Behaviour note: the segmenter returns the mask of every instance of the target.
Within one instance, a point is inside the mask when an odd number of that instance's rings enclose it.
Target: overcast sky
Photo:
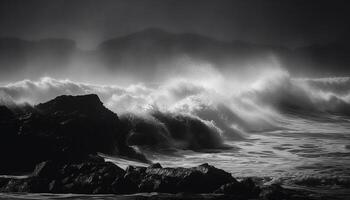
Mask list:
[[[234,0],[228,1],[210,0],[113,0],[8,0],[0,0],[0,36],[20,37],[27,39],[38,39],[51,37],[70,38],[76,40],[80,46],[91,47],[106,39],[123,35],[150,27],[156,27],[175,32],[192,32],[210,36],[223,40],[243,40],[251,42],[293,46],[297,46],[318,43],[325,43],[346,40],[349,34],[349,21],[348,17],[349,7],[346,0],[315,1],[311,0]]]

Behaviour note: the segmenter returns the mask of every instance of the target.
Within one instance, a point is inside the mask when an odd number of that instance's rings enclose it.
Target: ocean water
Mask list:
[[[328,122],[324,121],[320,121],[300,120],[299,125],[303,123],[315,125],[311,131],[296,130],[282,131],[273,131],[250,134],[248,137],[240,141],[228,141],[225,143],[233,148],[224,150],[203,150],[203,152],[196,152],[189,150],[179,150],[171,155],[152,151],[146,150],[146,155],[154,162],[159,162],[164,167],[191,167],[206,162],[220,168],[232,173],[234,177],[240,178],[247,177],[255,177],[264,184],[279,183],[285,187],[310,192],[317,199],[350,199],[350,125],[348,118],[338,118],[335,123],[330,118]],[[0,194],[0,199],[136,199],[145,196],[161,196],[167,199],[167,195],[154,194],[120,195],[90,195],[68,194]],[[129,165],[147,166],[139,162],[101,154],[105,159],[125,168]]]
[[[8,84],[0,87],[2,103],[13,106],[26,102],[33,104],[43,102],[62,94],[80,94],[97,93],[105,106],[118,114],[122,122],[131,124],[129,143],[153,162],[158,162],[165,167],[191,167],[205,162],[232,173],[236,178],[255,177],[263,184],[279,183],[286,187],[308,191],[320,198],[350,199],[350,77],[310,78],[294,78],[285,71],[274,69],[257,74],[255,78],[237,81],[237,77],[228,76],[211,70],[209,75],[182,79],[178,78],[159,84],[137,84],[124,87],[113,85],[102,85],[79,83],[69,80],[59,80],[46,77],[36,81],[26,80]],[[2,194],[3,198],[42,198],[61,199],[78,198],[85,199],[112,198],[116,197],[128,199],[135,196],[50,195],[46,194]],[[145,165],[138,162],[112,156],[103,155],[107,159],[124,168],[128,165]],[[146,142],[141,139],[148,138]]]
[[[214,151],[212,150],[203,150],[203,152],[184,151],[180,151],[172,155],[148,151],[147,155],[153,162],[158,162],[167,167],[191,167],[206,162],[231,173],[236,177],[240,178],[245,177],[257,177],[265,184],[278,183],[283,185],[288,188],[303,190],[318,194],[321,200],[323,198],[346,199],[350,199],[350,120],[348,117],[330,116],[314,119],[295,119],[295,116],[290,116],[292,120],[287,123],[288,130],[280,130],[252,133],[247,137],[239,141],[226,141],[226,144],[232,149]],[[136,163],[128,163],[124,160],[107,157],[107,159],[121,166],[126,167],[126,165]]]

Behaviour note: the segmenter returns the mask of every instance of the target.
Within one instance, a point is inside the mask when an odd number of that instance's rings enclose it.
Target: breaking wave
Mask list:
[[[197,117],[189,115],[157,112],[152,112],[151,116],[145,117],[138,115],[130,114],[122,115],[121,120],[123,124],[125,124],[128,129],[129,135],[127,143],[133,146],[145,147],[157,150],[164,150],[168,151],[172,149],[196,150],[209,149],[216,149],[225,148],[221,136],[221,130],[215,126],[212,122],[204,121]]]
[[[225,148],[225,140],[239,140],[244,139],[246,135],[252,132],[257,132],[299,128],[295,126],[286,126],[286,123],[295,123],[295,119],[313,116],[318,117],[322,116],[341,115],[350,116],[350,77],[342,77],[311,79],[300,79],[291,77],[286,71],[278,67],[270,68],[258,72],[254,78],[239,79],[239,74],[224,73],[209,67],[209,69],[196,71],[196,76],[177,77],[161,83],[140,83],[124,87],[115,85],[100,85],[76,82],[69,80],[58,80],[47,76],[36,81],[25,80],[1,86],[0,91],[1,103],[13,107],[22,104],[35,104],[46,101],[63,94],[73,95],[94,93],[98,95],[105,106],[118,114],[124,123],[128,125],[130,133],[129,141],[130,145],[164,148],[174,148],[198,150],[199,149]]]

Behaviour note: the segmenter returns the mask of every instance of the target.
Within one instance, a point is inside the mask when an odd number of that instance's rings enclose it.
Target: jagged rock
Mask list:
[[[86,95],[81,95],[75,96],[65,95],[59,96],[45,103],[38,104],[35,108],[38,109],[40,113],[45,114],[55,114],[59,115],[64,114],[71,114],[77,112],[84,115],[97,115],[96,117],[106,118],[111,117],[116,117],[116,114],[104,107],[98,96],[95,94],[90,94]]]
[[[0,106],[0,122],[6,122],[6,121],[15,119],[15,116],[13,112],[5,106],[1,105]]]
[[[220,194],[210,194],[222,199],[236,199],[289,200],[293,200],[310,199],[301,193],[285,189],[278,185],[265,186],[261,189],[249,178],[239,182],[233,178],[230,174],[207,164],[200,165],[196,167],[188,168],[163,168],[158,164],[152,165],[148,167],[141,167],[129,166],[126,171],[111,162],[102,162],[98,158],[96,163],[94,160],[87,160],[83,162],[75,163],[56,163],[53,161],[46,161],[37,165],[32,176],[24,179],[8,178],[0,178],[0,192],[18,192],[45,193],[49,192],[54,193],[73,193],[96,194],[132,194],[142,192],[177,193],[186,194],[203,193],[208,194],[214,191]],[[180,194],[179,199],[182,199]]]
[[[129,165],[126,169],[126,173],[125,173],[124,177],[130,180],[136,184],[137,185],[141,183],[142,179],[145,175],[146,167],[130,166]]]
[[[140,184],[139,185],[139,190],[142,192],[156,192],[171,193],[175,193],[180,192],[180,191],[177,184],[180,181],[176,178],[174,177],[155,175],[146,175],[142,180]]]
[[[8,192],[44,192],[67,193],[84,193],[88,194],[97,193],[133,193],[137,191],[137,186],[130,180],[124,177],[125,171],[116,165],[110,162],[92,162],[91,160],[78,163],[59,163],[52,161],[46,161],[38,164],[32,174],[29,178],[1,180],[1,191]]]
[[[253,198],[255,198],[259,196],[260,190],[259,186],[257,186],[251,178],[246,178],[240,182],[236,181],[231,182],[221,186],[220,188],[215,191],[215,193],[229,194],[231,195],[248,197]]]
[[[148,168],[162,168],[161,164],[159,163],[153,163],[155,164],[151,164]]]
[[[200,193],[211,193],[222,185],[231,182],[235,181],[231,174],[207,164],[203,164],[196,167],[190,168],[160,168],[160,166],[140,167],[136,167],[130,166],[127,168],[125,177],[126,177],[138,185],[141,192],[148,192],[153,191],[160,192],[175,193],[179,192]]]
[[[90,154],[83,160],[90,162],[98,163],[102,163],[105,162],[104,158],[96,154]]]
[[[113,182],[111,186],[112,188],[113,193],[118,194],[130,194],[138,192],[138,186],[132,181],[124,176],[125,177],[120,177],[122,176],[118,177],[113,181]]]
[[[0,170],[0,174],[10,173],[14,170],[19,170],[22,166],[20,160],[24,153],[21,152],[21,148],[25,143],[25,141],[18,138],[17,133],[19,129],[19,122],[14,113],[9,109],[5,106],[0,106],[0,153],[1,161]]]
[[[2,156],[4,165],[0,166],[0,173],[25,172],[32,171],[37,163],[50,159],[65,162],[84,161],[87,155],[99,152],[110,154],[117,154],[146,161],[147,159],[128,145],[126,141],[127,133],[123,128],[117,115],[103,106],[97,95],[70,96],[60,96],[48,102],[37,105],[29,112],[16,116],[6,107],[0,105],[0,129],[2,133],[0,136],[0,155]]]
[[[42,177],[49,178],[53,178],[58,175],[57,172],[58,171],[60,166],[55,163],[52,161],[44,161],[44,162],[37,164],[32,174],[32,176]]]
[[[29,177],[31,178],[21,179],[10,179],[6,184],[1,187],[0,191],[3,192],[19,192],[42,193],[48,192],[48,183],[46,179],[42,179],[37,177]]]
[[[0,188],[4,187],[9,181],[11,179],[8,178],[0,177]]]
[[[62,191],[62,185],[59,181],[55,180],[53,180],[49,183],[48,188],[49,192],[54,193],[58,193]]]
[[[112,183],[118,178],[123,177],[125,173],[125,171],[112,163],[108,162],[100,163],[85,162],[80,164],[69,164],[63,167],[62,174],[62,184],[64,185],[63,192],[80,193],[86,193],[90,194],[93,193],[97,193],[97,188],[102,186],[103,190],[100,190],[100,193],[113,193]]]
[[[35,106],[39,113],[53,123],[48,127],[45,130],[46,135],[59,136],[64,138],[67,144],[62,144],[65,148],[69,148],[69,153],[85,154],[86,152],[91,153],[99,151],[105,153],[109,153],[113,152],[116,145],[115,141],[117,138],[119,130],[119,120],[117,115],[103,106],[97,95],[85,95],[81,96],[60,96],[48,102]],[[42,124],[44,123],[40,122],[38,123]]]

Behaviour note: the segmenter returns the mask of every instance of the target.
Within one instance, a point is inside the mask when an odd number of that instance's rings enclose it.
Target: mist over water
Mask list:
[[[350,177],[350,152],[349,148],[350,136],[350,77],[306,78],[293,77],[277,58],[271,56],[263,62],[253,62],[244,66],[221,67],[211,63],[183,57],[172,63],[158,68],[153,75],[142,81],[137,81],[137,72],[135,76],[124,71],[105,71],[107,77],[122,76],[129,81],[118,84],[118,77],[108,83],[109,79],[103,84],[95,80],[76,81],[72,73],[70,79],[47,77],[31,80],[22,80],[3,84],[0,88],[1,103],[13,108],[26,104],[35,105],[49,100],[59,95],[97,94],[106,107],[117,113],[122,123],[127,124],[129,128],[128,144],[133,146],[143,153],[151,160],[166,166],[191,166],[205,162],[211,163],[240,177],[249,176],[267,177],[267,182],[280,182],[290,186],[322,188],[328,190],[336,185],[340,190],[349,187]],[[119,158],[107,158],[121,166],[126,162]]]
[[[33,163],[38,156],[22,156],[47,148],[46,141],[52,142],[58,151],[73,153],[93,149],[94,144],[99,147],[109,142],[108,151],[100,150],[99,155],[123,168],[132,165],[146,166],[158,162],[164,167],[191,167],[206,163],[231,173],[237,180],[253,176],[254,182],[269,185],[274,183],[304,192],[312,199],[350,200],[350,48],[349,7],[346,0],[326,1],[310,1],[200,0],[177,1],[173,0],[150,1],[96,0],[52,1],[36,0],[28,1],[0,0],[0,106],[4,105],[11,110],[1,107],[0,125],[9,133],[3,135],[5,139],[3,154],[10,164],[4,163],[4,169],[23,165],[11,164],[12,160]],[[110,198],[133,199],[134,195],[26,194],[0,193],[0,198],[70,199],[75,198],[87,199]],[[97,94],[102,103],[102,107],[95,95],[74,98],[62,97],[50,102],[48,106],[59,104],[76,110],[77,105],[67,105],[67,99],[79,99],[82,108],[63,117],[56,113],[41,115],[38,104],[49,101],[61,95],[82,95]],[[174,194],[140,194],[157,198],[179,198]],[[270,195],[268,190],[259,193],[269,199],[280,195],[277,189]],[[33,143],[43,145],[21,155],[22,148],[33,147]],[[84,117],[84,108],[91,105],[99,105]],[[296,194],[288,195],[288,199],[303,199]],[[87,180],[93,184],[100,181],[92,177]],[[60,182],[58,178],[54,183],[46,184],[51,188]],[[44,159],[57,157],[45,152]],[[0,190],[5,187],[0,176]],[[149,177],[160,187],[157,178]],[[50,136],[42,141],[41,135]],[[117,114],[119,119],[105,107]],[[81,192],[72,187],[72,192]],[[101,190],[105,186],[96,184]],[[145,184],[148,188],[148,180],[144,179]],[[48,125],[42,127],[44,120]],[[94,123],[85,125],[85,121]]]

